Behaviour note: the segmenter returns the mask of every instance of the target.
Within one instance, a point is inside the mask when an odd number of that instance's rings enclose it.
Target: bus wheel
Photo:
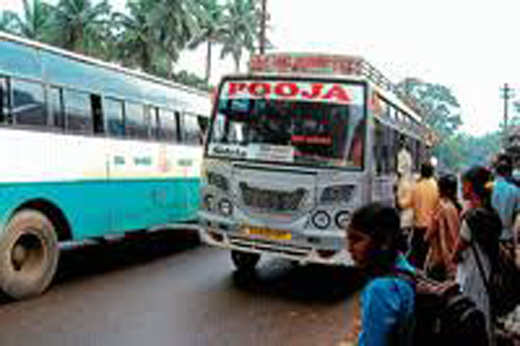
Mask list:
[[[54,225],[44,214],[35,210],[26,209],[16,213],[7,225],[2,234],[0,230],[0,290],[15,299],[22,299],[40,294],[50,285],[57,268],[59,256],[59,247]]]
[[[250,272],[254,270],[257,264],[260,259],[260,254],[243,252],[242,251],[232,250],[231,252],[231,256],[233,263],[238,271],[243,272]]]

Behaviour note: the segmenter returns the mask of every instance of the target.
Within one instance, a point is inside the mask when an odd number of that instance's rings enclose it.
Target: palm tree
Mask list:
[[[110,34],[110,6],[106,0],[96,3],[91,0],[60,0],[56,7],[53,24],[55,42],[62,47],[79,53],[94,54],[102,48],[101,43],[106,41]]]
[[[23,11],[20,16],[18,13],[11,13],[12,31],[24,37],[35,40],[44,41],[49,41],[49,24],[53,9],[51,5],[40,0],[23,0]]]
[[[156,55],[158,45],[156,32],[157,28],[149,21],[149,14],[153,7],[153,0],[141,0],[127,3],[129,14],[115,13],[113,16],[114,21],[121,29],[117,38],[118,56],[122,61],[124,65],[131,66],[137,66],[147,72],[154,72],[154,55]]]
[[[189,44],[189,48],[194,49],[204,43],[207,45],[206,59],[205,82],[207,84],[209,83],[211,72],[212,49],[213,43],[219,43],[223,37],[224,31],[223,23],[224,17],[224,8],[220,5],[218,0],[200,0],[203,10],[203,17],[199,19],[199,29],[194,38]]]
[[[240,64],[244,49],[252,53],[254,50],[260,23],[260,13],[257,6],[257,0],[229,0],[226,5],[227,11],[224,20],[224,31],[222,40],[223,46],[221,54],[221,58],[225,58],[230,53],[235,63],[235,71],[238,72],[240,68]]]
[[[11,33],[15,33],[15,30],[13,29],[13,25],[15,18],[16,14],[14,12],[10,11],[0,11],[0,31],[10,32]]]
[[[173,63],[178,59],[180,51],[185,48],[188,42],[190,42],[199,28],[197,19],[203,16],[202,8],[197,0],[159,0],[150,13],[150,22],[155,23],[158,33],[158,38],[162,49],[165,53],[167,57],[167,72],[168,78],[173,78]]]

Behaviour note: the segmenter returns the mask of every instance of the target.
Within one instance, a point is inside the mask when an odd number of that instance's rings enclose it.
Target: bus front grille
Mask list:
[[[290,244],[286,244],[278,242],[256,239],[253,240],[237,236],[230,235],[229,240],[231,244],[244,249],[252,249],[266,251],[273,253],[285,254],[290,256],[303,257],[307,256],[312,251],[311,247],[305,246],[301,246]]]
[[[307,194],[305,189],[301,188],[291,191],[282,191],[256,188],[248,186],[246,183],[242,182],[239,186],[243,203],[248,207],[256,211],[264,212],[268,212],[272,211],[277,212],[294,212],[298,210],[302,204]]]

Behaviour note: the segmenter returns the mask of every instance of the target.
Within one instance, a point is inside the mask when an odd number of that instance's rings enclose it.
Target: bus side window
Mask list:
[[[374,162],[377,175],[382,175],[385,165],[384,163],[385,157],[383,154],[384,140],[384,127],[379,120],[375,119],[374,124],[375,124],[374,129],[374,141],[373,148]]]
[[[187,144],[194,144],[199,145],[201,141],[200,134],[201,136],[201,132],[198,120],[196,115],[185,113],[183,119],[183,142]]]
[[[418,140],[414,140],[416,157],[415,158],[415,170],[418,171],[420,170],[420,166],[423,160],[423,155],[421,146],[421,142]]]
[[[123,101],[110,98],[105,98],[103,104],[103,109],[107,127],[108,134],[113,137],[124,137],[125,132],[124,129],[124,122]]]
[[[159,108],[154,106],[147,106],[145,111],[148,123],[150,124],[150,137],[155,140],[159,139],[160,120],[159,119]]]
[[[171,142],[177,142],[177,124],[175,115],[173,111],[161,108],[159,109],[158,122],[158,139],[162,141]]]
[[[388,172],[386,173],[390,174],[395,173],[397,170],[397,161],[398,143],[399,135],[398,137],[398,132],[392,128],[389,128],[389,136],[388,140],[389,150],[389,155],[388,159],[389,161],[388,168]]]
[[[9,114],[9,84],[7,78],[3,77],[0,77],[0,123],[3,124],[10,123]]]
[[[131,102],[125,102],[125,135],[130,138],[147,139],[149,134],[149,125],[146,119],[144,111],[144,107],[142,104]]]
[[[183,129],[184,125],[184,118],[180,112],[177,111],[173,113],[175,113],[176,131],[176,138],[179,143],[182,143],[184,139],[184,133],[182,129]]]
[[[17,124],[43,127],[47,125],[47,113],[45,108],[44,95],[44,90],[42,84],[38,83],[21,80],[11,80],[11,86],[13,90],[13,111],[15,118],[15,123]]]
[[[49,98],[51,117],[50,122],[51,120],[51,126],[55,128],[64,129],[65,127],[65,115],[63,101],[63,89],[56,87],[50,87]]]
[[[384,126],[384,134],[382,155],[383,167],[383,174],[391,174],[396,171],[396,163],[397,151],[398,147],[396,142],[398,137],[396,131],[392,127],[388,126]]]
[[[207,131],[209,123],[209,119],[206,117],[200,116],[200,115],[196,118],[198,118],[198,122],[200,130],[200,136],[199,134],[200,139],[200,143],[201,145],[204,144],[204,141],[207,134]]]
[[[102,108],[101,97],[98,95],[91,95],[91,106],[93,119],[93,123],[94,133],[99,134],[100,134],[104,133],[104,129],[103,112]]]
[[[86,134],[93,134],[93,121],[91,107],[90,96],[88,93],[80,92],[75,90],[65,89],[64,92],[64,97],[66,117],[66,132]]]

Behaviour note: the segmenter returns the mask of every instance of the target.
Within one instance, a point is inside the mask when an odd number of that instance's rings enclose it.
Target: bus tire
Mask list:
[[[245,252],[236,250],[231,250],[231,257],[232,261],[236,268],[240,272],[252,272],[255,268],[260,259],[261,255],[260,254],[252,253]]]
[[[57,268],[59,257],[59,244],[54,224],[42,213],[36,210],[26,209],[18,212],[11,218],[3,233],[0,233],[0,290],[13,299],[23,299],[41,294],[51,283]]]

